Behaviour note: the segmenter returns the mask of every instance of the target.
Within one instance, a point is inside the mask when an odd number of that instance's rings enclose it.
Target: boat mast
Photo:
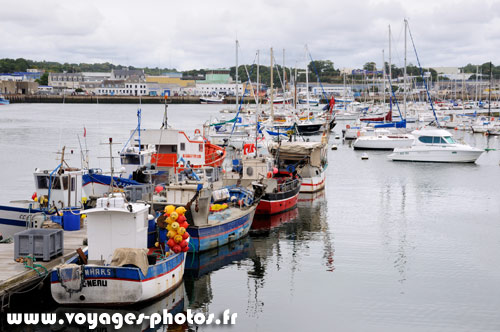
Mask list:
[[[308,111],[310,108],[309,101],[310,97],[309,88],[308,71],[307,56],[307,44],[305,48],[306,67],[306,93],[307,100],[306,102]]]
[[[273,81],[273,49],[271,46],[270,53],[271,62],[270,71],[270,98],[271,122],[274,122],[274,111],[273,102],[274,104],[273,89],[274,86]]]
[[[476,66],[476,76],[475,93],[475,100],[476,104],[475,106],[479,105],[478,104],[478,76],[479,72],[478,70],[478,66]]]
[[[285,60],[285,49],[283,49],[283,90],[284,104],[286,101],[285,95],[286,91],[286,77]]]
[[[390,111],[392,112],[392,69],[392,65],[391,60],[392,62],[391,55],[391,28],[389,24],[389,61],[388,65],[389,75],[389,95]],[[384,66],[385,68],[385,63]]]
[[[258,153],[258,129],[259,125],[260,105],[260,54],[260,50],[257,50],[257,95],[257,106],[255,120],[256,131],[255,134],[255,157],[257,157]]]
[[[238,41],[236,38],[235,47],[235,57],[236,61],[235,74],[236,88],[235,92],[236,102],[236,108],[238,108],[238,94],[239,96],[238,89]]]
[[[404,112],[405,120],[407,117],[407,100],[406,91],[407,71],[407,23],[408,25],[406,18],[404,21],[405,25],[404,34],[404,83],[403,98]]]
[[[491,117],[491,98],[492,80],[492,63],[490,60],[490,67],[489,65],[490,71],[489,89],[488,104],[488,117]]]
[[[293,79],[294,91],[294,108],[297,109],[297,67],[296,68],[295,66],[294,81]],[[297,65],[297,63],[296,62],[296,67]]]
[[[385,76],[386,72],[385,65],[385,54],[383,49],[382,51],[382,61],[383,69],[382,73],[383,83],[383,109],[385,109],[386,95],[386,80]]]

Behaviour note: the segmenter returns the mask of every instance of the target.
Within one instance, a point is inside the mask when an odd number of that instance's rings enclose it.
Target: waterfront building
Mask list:
[[[75,89],[80,88],[80,83],[84,82],[84,78],[82,73],[69,73],[65,72],[63,73],[49,73],[48,81],[48,85],[60,90],[67,89]]]
[[[134,69],[135,70],[127,69],[113,69],[111,73],[111,75],[110,79],[113,80],[125,80],[131,78],[137,77],[140,80],[145,81],[145,77],[144,70]]]

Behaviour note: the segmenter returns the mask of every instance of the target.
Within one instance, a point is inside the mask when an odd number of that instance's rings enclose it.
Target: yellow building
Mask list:
[[[148,76],[150,75],[146,76],[146,82],[165,84],[176,84],[182,87],[194,87],[195,85],[195,81],[193,80],[182,80],[181,78],[177,77],[157,76]]]

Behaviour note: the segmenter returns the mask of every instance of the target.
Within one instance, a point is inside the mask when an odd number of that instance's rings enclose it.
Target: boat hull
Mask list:
[[[361,137],[357,138],[353,145],[353,149],[364,150],[392,150],[396,148],[407,147],[411,146],[414,140],[413,138],[405,137],[400,138],[398,137],[392,138],[387,136],[382,138],[375,136],[372,137],[369,136],[365,137]]]
[[[300,134],[305,135],[312,135],[317,134],[322,130],[323,126],[323,124],[322,123],[318,123],[316,124],[298,124],[297,127]]]
[[[24,230],[28,227],[34,227],[36,228],[40,226],[33,223],[31,221],[34,215],[41,212],[41,210],[33,209],[11,206],[0,206],[0,232],[4,238],[12,237],[14,234]]]
[[[246,236],[250,229],[256,209],[255,205],[248,208],[245,214],[235,219],[229,220],[225,222],[214,225],[202,226],[197,227],[195,226],[190,226],[187,230],[190,236],[189,252],[199,252],[219,247],[226,244],[237,240]]]
[[[61,283],[57,270],[51,271],[51,292],[54,299],[57,303],[67,305],[100,306],[122,306],[135,304],[151,300],[164,295],[175,289],[183,280],[186,253],[180,253],[169,257],[153,265],[149,266],[147,274],[145,276],[138,267],[92,266],[84,266],[84,277],[82,281],[82,286],[80,290],[71,294],[65,290]]]
[[[394,161],[402,161],[425,162],[454,163],[474,163],[484,151],[477,149],[466,150],[446,149],[427,150],[419,149],[395,149],[393,153],[388,156],[388,158]]]
[[[257,207],[256,214],[261,215],[271,215],[283,212],[294,208],[297,204],[298,195],[301,187],[299,184],[296,188],[287,192],[271,193],[266,193],[261,199]]]
[[[310,177],[303,177],[302,179],[302,183],[300,189],[300,193],[314,193],[324,189],[325,185],[325,173],[323,170],[319,175]]]

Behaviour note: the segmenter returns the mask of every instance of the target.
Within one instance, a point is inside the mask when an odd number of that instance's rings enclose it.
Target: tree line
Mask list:
[[[165,72],[178,72],[174,68],[156,68],[116,65],[108,62],[102,63],[62,63],[50,61],[37,61],[21,58],[13,59],[5,58],[0,60],[0,73],[24,72],[31,68],[43,70],[47,72],[109,72],[114,69],[142,69],[147,75],[158,75]],[[334,67],[334,63],[330,60],[315,60],[308,63],[309,82],[336,83],[343,83],[343,76],[340,70]],[[363,73],[348,74],[352,79],[361,81],[375,77],[382,78],[381,73],[373,73],[383,68],[377,68],[375,62],[368,62],[363,65],[362,69],[369,72],[367,74]],[[276,64],[273,79],[275,87],[281,88],[285,79],[288,83],[291,81],[290,77],[295,75],[295,68],[285,67],[285,78],[283,76],[283,67]],[[468,64],[461,68],[464,72],[475,74],[469,80],[474,80],[477,66],[483,78],[490,76],[490,62],[479,65]],[[257,66],[255,64],[246,66],[242,65],[238,66],[239,81],[248,81],[247,69],[252,82],[256,82]],[[259,69],[260,75],[260,82],[266,85],[270,85],[270,67],[261,65]],[[182,72],[184,78],[205,76],[209,69],[195,69]],[[415,77],[418,81],[422,81],[420,68],[410,63],[407,67],[407,75]],[[403,76],[404,69],[391,64],[392,79]],[[306,82],[305,68],[297,69],[297,82]],[[432,68],[422,68],[423,73],[429,72],[433,81],[437,80],[438,73]],[[492,78],[500,78],[500,66],[491,65]],[[231,66],[230,71],[231,77],[235,80],[236,66]],[[389,66],[386,61],[385,66],[387,75],[389,72]],[[47,76],[43,76],[41,82],[46,83]],[[439,80],[447,80],[444,76]]]

